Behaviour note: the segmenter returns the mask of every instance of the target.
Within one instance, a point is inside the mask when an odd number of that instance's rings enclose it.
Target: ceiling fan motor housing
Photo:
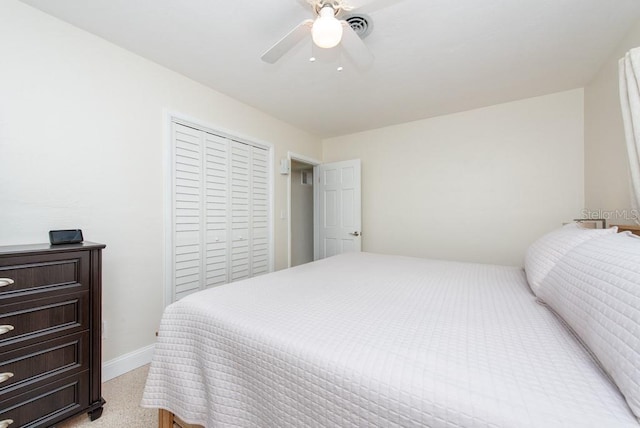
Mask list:
[[[338,0],[314,0],[312,4],[314,8],[315,13],[319,15],[322,8],[326,6],[330,6],[334,11],[334,13],[337,17],[344,9],[342,1]]]

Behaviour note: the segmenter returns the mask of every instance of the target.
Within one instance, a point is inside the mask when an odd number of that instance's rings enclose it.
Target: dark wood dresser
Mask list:
[[[105,245],[86,242],[86,243],[51,246],[46,244],[0,247],[0,428],[34,427],[48,427],[79,413],[87,412],[92,421],[100,417],[105,402],[101,395],[101,252]]]

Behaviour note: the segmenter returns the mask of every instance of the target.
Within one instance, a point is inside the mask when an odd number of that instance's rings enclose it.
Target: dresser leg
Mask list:
[[[101,417],[103,411],[103,407],[99,407],[99,408],[89,412],[88,413],[89,416],[91,421],[95,421],[97,419]]]

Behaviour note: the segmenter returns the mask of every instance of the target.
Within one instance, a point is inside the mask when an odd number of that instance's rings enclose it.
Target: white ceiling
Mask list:
[[[341,61],[345,71],[336,72],[336,64],[310,63],[311,49],[310,37],[272,66],[260,61],[261,54],[302,20],[313,17],[311,8],[299,0],[21,0],[26,3],[132,51],[320,137],[329,137],[585,86],[627,32],[640,18],[640,0],[377,0],[360,10],[372,17],[374,30],[364,41],[375,57],[374,65],[367,71],[358,71],[345,60]]]

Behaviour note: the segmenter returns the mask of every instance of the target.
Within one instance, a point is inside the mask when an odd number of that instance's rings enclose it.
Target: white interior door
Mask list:
[[[347,252],[361,252],[361,164],[360,159],[324,164],[314,167],[314,174],[317,178],[318,200],[317,209],[317,240],[315,259],[319,259]]]

